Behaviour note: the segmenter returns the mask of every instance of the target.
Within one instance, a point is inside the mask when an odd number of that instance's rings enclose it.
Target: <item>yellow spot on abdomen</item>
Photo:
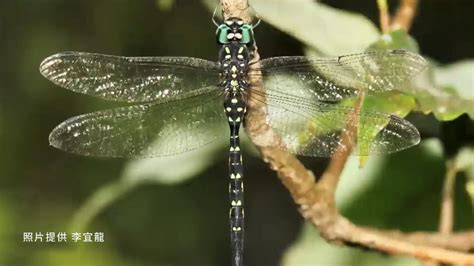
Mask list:
[[[233,206],[241,206],[242,204],[243,203],[239,200],[237,201],[232,201],[231,204]]]

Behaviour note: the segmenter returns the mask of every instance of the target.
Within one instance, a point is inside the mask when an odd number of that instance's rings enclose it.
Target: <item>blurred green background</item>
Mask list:
[[[214,2],[184,0],[108,0],[86,1],[58,0],[0,0],[0,219],[0,266],[111,265],[229,265],[230,259],[228,232],[227,157],[225,142],[177,157],[138,161],[96,159],[70,155],[48,146],[48,135],[52,128],[69,117],[114,106],[109,103],[62,89],[44,79],[38,71],[39,63],[48,56],[61,51],[72,50],[131,56],[191,56],[216,61],[215,27],[210,20]],[[473,112],[474,40],[472,14],[474,2],[469,0],[422,0],[411,34],[418,44],[420,53],[434,61],[428,94],[414,93],[410,96],[419,104],[404,111],[421,110],[435,114],[410,114],[407,118],[419,128],[424,141],[419,146],[390,156],[371,158],[364,169],[359,170],[356,158],[349,161],[337,196],[341,211],[356,223],[384,228],[399,228],[403,230],[436,230],[446,160],[457,156],[460,147],[469,148],[474,136]],[[395,258],[345,247],[332,247],[323,242],[312,227],[304,224],[285,188],[248,144],[244,157],[246,179],[246,230],[245,265],[418,265],[416,261],[405,258]],[[321,54],[341,54],[362,50],[379,39],[376,1],[329,0],[324,5],[310,1],[264,1],[251,1],[264,22],[255,31],[261,57],[305,54],[311,48]],[[466,190],[473,164],[472,150],[466,149],[464,163],[468,172],[461,171],[456,181],[455,230],[472,228],[474,219],[470,199]],[[105,232],[105,243],[23,243],[23,232]],[[327,163],[326,159],[302,158],[305,165],[319,174]],[[359,34],[362,41],[345,38],[349,32]],[[354,22],[339,8],[356,14]],[[388,46],[405,47],[406,40]],[[442,90],[444,99],[439,99],[434,90]],[[399,1],[389,1],[392,11]],[[296,22],[290,28],[284,20]],[[351,27],[344,26],[346,18]]]

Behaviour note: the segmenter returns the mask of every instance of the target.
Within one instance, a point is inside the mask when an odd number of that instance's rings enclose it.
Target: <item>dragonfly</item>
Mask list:
[[[426,62],[420,55],[404,50],[367,51],[363,53],[334,57],[312,58],[301,56],[274,57],[260,60],[255,56],[256,44],[254,33],[255,24],[246,23],[240,18],[230,18],[217,25],[216,36],[218,48],[218,62],[188,57],[127,57],[79,52],[63,52],[48,57],[39,65],[42,75],[60,87],[107,100],[130,104],[120,107],[76,116],[61,123],[50,133],[49,140],[51,145],[64,151],[85,156],[138,158],[170,156],[199,148],[211,143],[229,138],[229,169],[230,239],[233,266],[241,266],[243,262],[244,232],[244,175],[239,135],[241,125],[245,126],[250,101],[263,102],[267,108],[265,123],[282,139],[280,148],[298,155],[325,157],[332,156],[338,150],[350,148],[340,138],[346,130],[345,125],[355,111],[358,125],[372,134],[358,134],[356,144],[369,143],[365,149],[354,149],[354,155],[365,155],[396,152],[419,143],[420,136],[416,128],[406,120],[393,115],[361,109],[342,103],[355,98],[362,92],[372,94],[401,89],[405,83],[425,68]],[[263,90],[256,89],[251,82],[254,77],[263,81]]]

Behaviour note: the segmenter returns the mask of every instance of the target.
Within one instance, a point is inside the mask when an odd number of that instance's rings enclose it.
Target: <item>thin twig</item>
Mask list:
[[[431,246],[430,244],[417,244],[404,240],[400,240],[385,236],[385,234],[371,233],[371,230],[364,230],[364,228],[355,226],[351,223],[347,231],[352,237],[352,243],[356,243],[371,248],[393,254],[409,256],[425,261],[434,261],[458,265],[460,264],[465,265],[474,265],[474,256],[469,254],[455,251],[451,251],[443,248]]]
[[[377,0],[377,4],[379,11],[379,18],[380,28],[382,33],[386,33],[392,30],[403,29],[408,32],[412,25],[417,10],[418,0],[400,0],[400,4],[395,15],[391,18],[388,8],[387,0]]]
[[[379,20],[380,26],[382,33],[387,33],[389,29],[390,17],[388,11],[388,7],[387,0],[377,0],[377,4],[379,11]]]
[[[447,236],[436,232],[422,232],[404,233],[397,230],[380,230],[369,228],[365,228],[366,230],[392,238],[398,240],[402,241],[406,241],[414,244],[425,245],[433,246],[457,251],[468,252],[474,247],[474,231],[469,231],[453,233]]]
[[[418,0],[400,0],[400,5],[398,9],[391,22],[390,28],[393,30],[399,29],[401,28],[408,32],[410,29],[414,20],[416,13],[418,2]]]
[[[445,178],[442,196],[442,200],[440,218],[439,231],[441,234],[448,235],[452,233],[453,225],[453,197],[454,191],[455,177],[457,172],[456,163],[455,161],[449,161],[447,164],[447,170]]]
[[[455,178],[457,171],[456,163],[455,159],[447,162],[446,165],[447,169],[444,181],[443,189],[442,193],[441,208],[440,215],[439,230],[438,228],[439,233],[445,237],[447,237],[452,233],[453,227],[453,222],[454,205],[453,198],[454,190]],[[433,262],[426,262],[423,266],[439,266],[439,263]]]
[[[332,159],[320,182],[316,183],[313,173],[305,168],[301,162],[293,155],[277,147],[284,147],[282,141],[267,122],[267,110],[264,99],[262,97],[264,90],[260,70],[260,63],[251,64],[249,79],[251,85],[245,128],[247,133],[260,152],[264,160],[278,175],[282,182],[286,186],[304,218],[311,222],[319,231],[322,237],[329,242],[336,244],[355,244],[394,255],[410,256],[421,260],[455,264],[474,265],[474,256],[453,250],[465,251],[474,248],[474,232],[459,233],[446,236],[435,233],[404,233],[397,231],[378,230],[355,225],[339,214],[336,208],[334,194],[342,171],[350,151],[344,150]],[[242,12],[242,7],[248,7],[248,0],[220,0],[224,10],[224,17],[235,16],[236,12]],[[242,16],[249,23],[251,14],[247,8]],[[347,131],[355,133],[355,129],[351,129],[352,124],[348,124]],[[253,58],[259,58],[256,50]]]

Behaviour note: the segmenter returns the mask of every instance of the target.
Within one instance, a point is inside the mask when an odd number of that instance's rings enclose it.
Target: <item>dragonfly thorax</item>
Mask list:
[[[248,67],[251,55],[251,50],[255,48],[255,43],[253,33],[253,26],[245,23],[241,18],[231,18],[224,21],[218,28],[216,33],[217,41],[221,46],[219,53],[219,62],[221,69],[222,86],[227,93],[238,93],[243,92],[249,87],[246,81],[247,77]]]
[[[221,68],[222,87],[224,88],[226,92],[234,92],[238,91],[241,92],[245,91],[248,87],[247,81],[247,77],[250,54],[248,47],[244,45],[237,42],[232,42],[228,44],[225,44],[221,47],[219,55],[219,61]]]

